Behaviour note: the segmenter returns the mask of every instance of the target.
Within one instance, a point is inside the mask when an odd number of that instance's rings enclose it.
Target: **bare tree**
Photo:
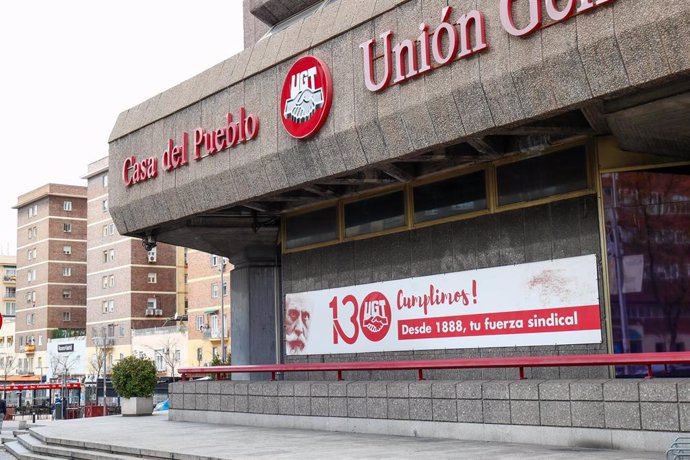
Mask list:
[[[176,365],[180,363],[180,359],[178,355],[179,349],[179,342],[178,338],[169,336],[163,339],[155,346],[149,346],[148,348],[154,352],[154,355],[160,355],[166,367],[166,369],[170,371],[170,376],[174,378]]]
[[[0,371],[3,377],[4,385],[7,385],[7,378],[11,373],[12,368],[15,366],[16,361],[16,357],[14,354],[4,353],[0,353]],[[3,387],[3,399],[6,399],[6,395]]]

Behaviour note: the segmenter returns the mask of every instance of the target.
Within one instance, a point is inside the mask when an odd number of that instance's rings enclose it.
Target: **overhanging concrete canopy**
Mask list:
[[[278,214],[306,198],[325,199],[348,193],[347,185],[374,186],[415,176],[416,167],[405,164],[415,159],[451,161],[450,165],[494,159],[509,152],[537,148],[572,136],[613,132],[627,149],[645,151],[659,147],[667,154],[688,158],[688,90],[657,94],[650,100],[636,102],[637,95],[686,81],[690,70],[690,3],[684,0],[645,2],[622,0],[536,32],[528,38],[511,37],[501,28],[497,1],[460,2],[454,14],[463,14],[463,8],[477,8],[485,14],[490,50],[375,94],[364,87],[360,44],[391,28],[398,39],[418,37],[418,23],[439,24],[440,6],[433,0],[374,2],[340,0],[203,73],[121,114],[110,137],[110,167],[113,179],[119,175],[126,157],[160,157],[170,138],[179,144],[183,132],[223,126],[228,111],[236,115],[241,105],[258,116],[261,126],[257,139],[171,172],[161,171],[155,179],[127,187],[117,178],[110,183],[111,213],[120,232],[134,237],[154,233],[163,241],[220,253],[233,250],[227,241],[276,242]],[[333,74],[334,101],[327,123],[311,141],[291,139],[282,128],[278,113],[278,100],[283,78],[295,55],[310,53],[325,61]],[[227,218],[225,224],[195,224],[195,218]],[[633,106],[608,103],[629,99]],[[458,144],[450,154],[444,146]]]

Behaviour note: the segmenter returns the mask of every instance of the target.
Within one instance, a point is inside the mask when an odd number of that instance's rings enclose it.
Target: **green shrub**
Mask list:
[[[124,398],[141,397],[149,397],[153,395],[157,381],[157,374],[154,362],[150,359],[131,356],[127,356],[112,367],[112,380],[113,386],[119,395]]]

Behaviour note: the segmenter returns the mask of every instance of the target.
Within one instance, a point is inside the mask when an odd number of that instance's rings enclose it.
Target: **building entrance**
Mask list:
[[[684,351],[690,347],[690,164],[676,164],[670,166],[602,173],[602,194],[604,210],[613,351],[617,353]],[[667,366],[658,373],[670,376],[690,376],[689,366]],[[645,370],[627,367],[617,369],[617,376],[642,374]]]

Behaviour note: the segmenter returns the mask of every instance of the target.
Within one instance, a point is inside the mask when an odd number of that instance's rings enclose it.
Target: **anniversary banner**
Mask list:
[[[354,353],[407,350],[600,343],[602,339],[596,261],[594,254],[578,257],[397,280],[324,290],[287,294],[284,326],[287,355]]]

